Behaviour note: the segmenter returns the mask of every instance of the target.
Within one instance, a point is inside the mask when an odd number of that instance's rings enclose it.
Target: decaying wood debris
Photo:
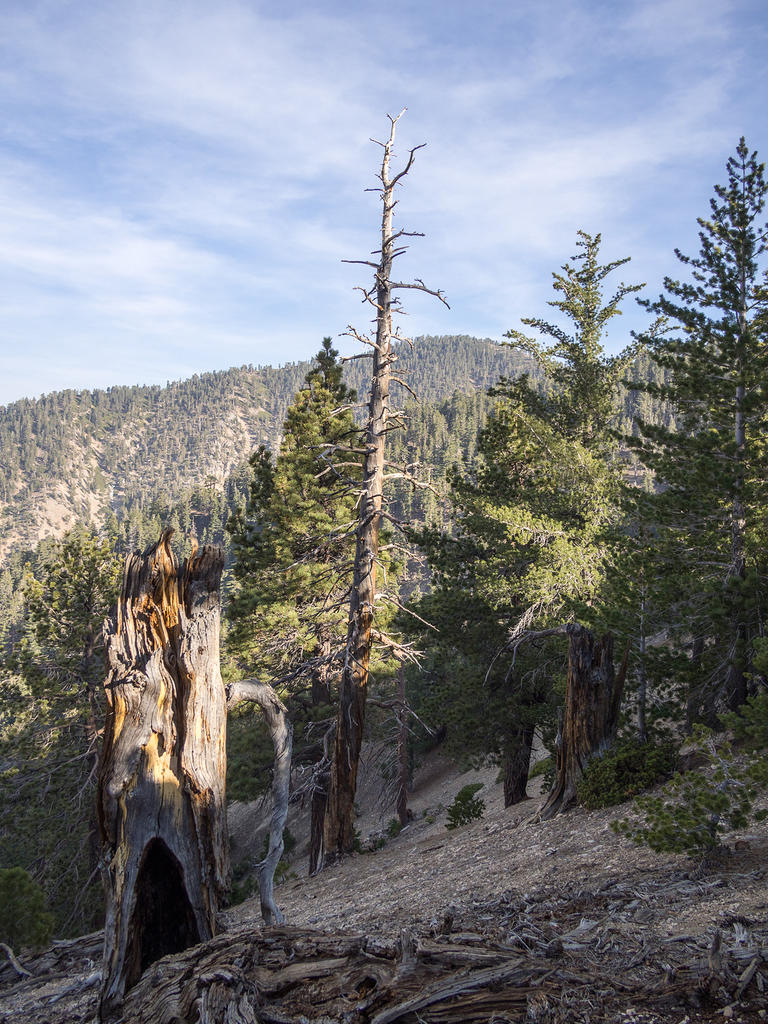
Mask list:
[[[119,1006],[124,994],[151,962],[214,936],[217,912],[226,887],[228,868],[225,795],[226,755],[226,699],[219,668],[220,582],[224,558],[221,549],[205,547],[179,566],[170,547],[171,530],[145,553],[128,556],[115,618],[106,627],[108,677],[105,683],[108,705],[100,770],[98,811],[105,867],[106,909],[102,1014],[106,1020]]]
[[[699,901],[727,883],[717,875],[699,878],[663,870],[626,880],[614,879],[592,889],[576,883],[534,893],[507,892],[497,897],[453,906],[434,924],[396,936],[343,932],[325,933],[305,927],[241,928],[153,964],[126,996],[121,1019],[126,1024],[220,1024],[337,1024],[479,1024],[527,1021],[536,1024],[614,1024],[619,1021],[670,1022],[723,1020],[723,1008],[735,1007],[735,1019],[756,1020],[768,993],[768,921],[725,915],[700,934],[668,936],[648,924],[657,916]],[[93,1020],[97,1005],[99,936],[87,936],[25,960],[34,977],[19,982],[9,964],[0,970],[0,1023],[57,1024]],[[762,869],[744,880],[766,879]]]

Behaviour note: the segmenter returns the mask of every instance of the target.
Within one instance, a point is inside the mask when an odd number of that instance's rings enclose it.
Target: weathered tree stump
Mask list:
[[[576,801],[578,784],[589,761],[599,756],[612,746],[616,735],[619,711],[627,667],[628,649],[617,674],[613,661],[613,638],[609,633],[599,639],[578,623],[571,623],[563,628],[569,640],[569,645],[565,708],[558,737],[556,782],[536,816],[537,820],[546,820],[565,810]]]
[[[226,749],[226,698],[219,667],[220,583],[224,555],[219,548],[204,547],[179,567],[170,547],[170,530],[147,552],[128,556],[116,617],[106,623],[108,707],[100,769],[98,809],[107,897],[101,1016],[106,1020],[118,1008],[126,992],[154,960],[213,937],[218,903],[225,889],[228,866],[225,795]]]

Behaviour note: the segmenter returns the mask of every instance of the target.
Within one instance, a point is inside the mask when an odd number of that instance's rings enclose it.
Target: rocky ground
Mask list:
[[[305,876],[305,812],[293,808],[291,826],[298,839],[294,873],[276,892],[288,926],[262,930],[257,898],[226,911],[227,934],[205,946],[157,963],[126,1002],[125,1023],[166,1019],[170,1021],[359,1022],[569,1022],[636,1022],[760,1021],[768,1018],[768,826],[728,836],[726,849],[716,862],[701,866],[682,856],[658,856],[613,833],[609,822],[628,808],[591,812],[577,809],[543,824],[530,823],[536,800],[505,810],[495,769],[461,774],[435,755],[419,772],[410,801],[414,821],[374,852],[358,854],[310,879]],[[46,1024],[93,1021],[97,1006],[99,940],[97,935],[22,960],[33,976],[20,982],[9,965],[0,970],[0,1021]],[[376,804],[384,786],[373,765],[362,783],[359,825],[362,843],[379,844],[392,817],[391,806]],[[445,828],[445,808],[465,782],[483,781],[484,817],[451,832]],[[235,808],[231,819],[234,855],[241,855],[261,825],[257,808]]]

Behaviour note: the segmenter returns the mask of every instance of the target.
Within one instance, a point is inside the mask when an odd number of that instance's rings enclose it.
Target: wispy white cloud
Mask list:
[[[0,13],[0,76],[7,108],[0,165],[0,294],[4,301],[0,330],[39,354],[70,343],[84,353],[82,385],[96,381],[92,367],[107,361],[114,380],[148,365],[160,380],[183,351],[194,368],[309,356],[321,335],[340,331],[360,313],[351,290],[361,276],[340,259],[362,257],[375,246],[377,210],[373,187],[377,151],[367,139],[386,133],[384,113],[408,105],[398,149],[427,140],[401,198],[402,224],[428,233],[403,260],[403,273],[418,273],[449,291],[451,313],[414,296],[408,325],[416,335],[434,330],[499,334],[519,316],[542,310],[549,295],[550,274],[571,252],[576,229],[602,230],[611,256],[634,253],[638,277],[660,280],[664,255],[691,234],[733,142],[751,125],[766,126],[762,105],[744,89],[744,77],[761,75],[759,8],[717,0],[703,13],[689,0],[641,0],[612,8],[568,0],[501,5],[485,0],[420,5],[360,3],[352,14],[334,3],[295,5],[286,13],[270,2],[136,0],[88,5],[52,0],[11,2]],[[16,361],[4,366],[3,402],[28,387]],[[152,358],[128,364],[125,350],[140,352],[145,339]]]

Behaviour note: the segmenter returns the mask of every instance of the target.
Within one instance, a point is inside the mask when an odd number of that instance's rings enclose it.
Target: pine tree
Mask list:
[[[633,350],[630,346],[617,356],[606,357],[603,344],[607,326],[613,318],[621,315],[621,302],[629,295],[639,292],[645,285],[620,285],[606,302],[603,297],[603,282],[614,271],[629,262],[629,257],[602,264],[598,261],[602,236],[579,231],[576,244],[579,251],[553,275],[553,288],[563,296],[547,303],[572,322],[572,333],[559,325],[540,318],[523,318],[522,323],[554,341],[548,346],[514,328],[504,336],[534,357],[544,374],[545,394],[518,385],[516,393],[525,399],[530,409],[544,418],[565,437],[572,438],[590,449],[611,444],[609,428],[617,413],[617,401],[623,376],[633,356]]]
[[[76,932],[97,926],[101,904],[97,866],[99,850],[94,811],[95,771],[103,712],[103,659],[102,624],[116,597],[122,563],[106,541],[80,526],[49,546],[33,572],[29,572],[25,584],[26,617],[24,631],[7,660],[0,676],[5,708],[13,712],[2,720],[0,738],[4,768],[0,781],[0,803],[3,824],[0,830],[0,858],[4,864],[28,869],[42,886],[56,917],[56,932]]]
[[[670,586],[677,594],[669,603],[677,642],[688,647],[700,683],[691,701],[709,717],[722,698],[733,710],[746,701],[755,638],[763,635],[759,608],[766,587],[765,514],[768,485],[768,453],[765,440],[768,421],[768,293],[765,273],[766,229],[761,217],[768,191],[763,167],[742,139],[727,165],[728,184],[715,186],[709,218],[699,218],[700,251],[694,258],[675,253],[690,273],[691,281],[664,280],[665,292],[648,307],[668,319],[668,331],[645,340],[655,362],[669,374],[668,383],[647,385],[650,394],[673,404],[677,430],[641,422],[639,438],[629,440],[656,475],[660,492],[653,501],[664,543],[672,552]]]
[[[347,611],[342,605],[349,586],[350,535],[354,518],[354,499],[331,464],[330,454],[353,443],[357,432],[349,406],[355,396],[342,381],[342,364],[328,337],[286,415],[279,453],[275,460],[263,445],[251,456],[252,477],[247,505],[233,516],[227,526],[232,538],[234,589],[227,611],[230,626],[226,644],[244,672],[275,680],[298,669],[311,678],[313,686],[327,693],[331,669],[330,654],[343,644]]]
[[[347,606],[354,546],[355,496],[334,465],[337,452],[354,446],[358,435],[350,407],[356,396],[342,381],[342,364],[327,337],[287,413],[279,452],[275,460],[263,445],[251,457],[252,476],[247,506],[233,515],[227,527],[232,537],[234,589],[227,610],[229,629],[225,643],[227,654],[236,661],[239,675],[254,675],[266,680],[284,680],[280,692],[288,704],[295,732],[294,761],[315,764],[312,777],[310,866],[313,871],[319,862],[327,791],[327,769],[323,744],[312,732],[312,722],[327,718],[333,698],[332,683],[339,673],[338,661],[346,639]],[[265,735],[254,731],[243,713],[231,715],[228,735],[229,793],[240,799],[254,796],[253,778],[268,779],[274,753]]]
[[[410,681],[421,689],[417,701],[433,721],[438,713],[464,747],[477,754],[491,752],[500,756],[505,768],[505,796],[509,804],[524,797],[534,727],[552,719],[554,691],[563,674],[562,651],[546,643],[533,650],[515,645],[528,629],[541,630],[574,617],[592,623],[605,577],[603,533],[617,505],[618,483],[612,468],[578,442],[564,439],[551,425],[505,397],[478,438],[479,459],[474,473],[450,475],[451,517],[456,527],[453,537],[429,529],[413,535],[426,552],[433,574],[433,590],[417,607],[418,614],[441,629],[434,637],[426,630],[419,639],[431,649],[425,680],[412,676]]]
[[[555,341],[548,346],[513,329],[506,337],[535,357],[543,376],[543,388],[535,388],[526,374],[515,380],[505,378],[491,391],[498,399],[497,409],[478,439],[479,462],[474,473],[453,472],[449,480],[455,536],[442,538],[433,530],[420,533],[434,574],[435,591],[421,606],[423,617],[441,626],[449,636],[432,642],[461,652],[462,658],[441,655],[448,666],[471,663],[474,685],[455,693],[457,715],[471,722],[480,706],[478,742],[482,742],[485,721],[485,738],[505,762],[507,799],[524,794],[533,727],[550,713],[553,688],[562,673],[562,659],[547,648],[532,658],[516,644],[528,629],[543,630],[574,617],[587,626],[602,625],[601,598],[607,573],[606,538],[619,519],[620,464],[610,425],[616,411],[621,379],[632,354],[606,357],[602,343],[606,324],[620,313],[620,301],[643,286],[622,284],[606,302],[601,295],[606,276],[628,261],[620,260],[603,265],[599,261],[600,236],[578,233],[578,254],[554,276],[554,289],[564,296],[549,303],[572,322],[571,331],[536,317],[522,322]]]

